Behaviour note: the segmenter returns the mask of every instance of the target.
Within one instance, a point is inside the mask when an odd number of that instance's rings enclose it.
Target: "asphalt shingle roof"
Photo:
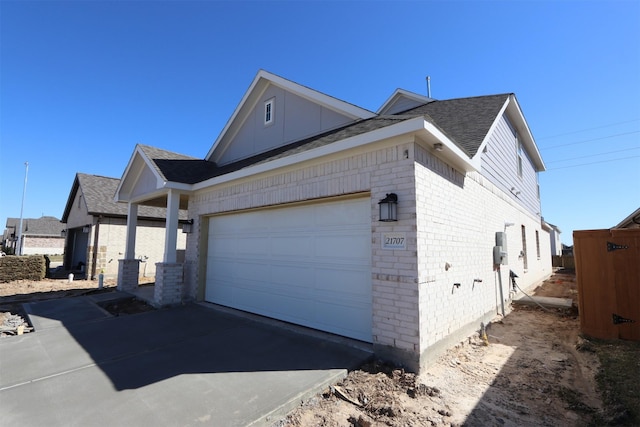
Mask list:
[[[50,216],[44,216],[40,218],[23,218],[22,231],[22,235],[52,236],[59,237],[61,236],[61,232],[65,227],[58,218]],[[11,229],[10,233],[16,232],[16,235],[19,227],[20,219],[18,218],[7,218],[6,227],[7,229]]]
[[[66,220],[67,215],[70,208],[69,204],[72,203],[78,190],[81,188],[87,208],[89,214],[95,216],[99,215],[121,217],[127,217],[127,204],[114,202],[114,196],[117,188],[120,182],[120,179],[81,173],[77,173],[65,212],[62,220]],[[154,207],[141,205],[138,209],[138,218],[161,219],[166,218],[166,208]],[[180,210],[179,219],[187,219],[186,212]]]
[[[495,120],[500,110],[504,105],[510,94],[495,95],[463,98],[439,101],[434,101],[407,111],[401,114],[426,114],[426,119],[439,128],[455,142],[470,157],[474,156]]]
[[[366,133],[414,118],[421,117],[435,125],[444,133],[471,158],[475,155],[497,116],[510,94],[502,94],[440,101],[434,101],[394,115],[383,115],[359,121],[337,129],[283,146],[242,160],[218,167],[215,163],[144,145],[139,146],[149,159],[151,159],[157,171],[168,181],[192,184],[252,166],[324,146],[351,137]]]

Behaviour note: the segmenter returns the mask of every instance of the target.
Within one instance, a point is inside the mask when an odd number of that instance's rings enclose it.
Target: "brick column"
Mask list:
[[[183,273],[183,263],[156,263],[156,280],[154,290],[154,303],[159,307],[180,304],[182,301]]]
[[[138,288],[139,266],[140,261],[137,259],[123,259],[119,260],[117,284],[117,290],[128,292],[134,291]]]

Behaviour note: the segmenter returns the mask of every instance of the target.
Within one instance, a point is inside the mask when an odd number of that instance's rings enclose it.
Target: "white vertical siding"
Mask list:
[[[497,187],[509,195],[534,215],[540,215],[540,201],[538,197],[537,176],[536,170],[530,158],[523,148],[522,177],[518,173],[518,149],[515,135],[507,118],[503,115],[499,120],[495,129],[490,136],[486,149],[481,155],[482,161],[481,174]]]
[[[292,142],[303,139],[346,124],[353,120],[337,113],[311,101],[286,91],[278,87],[271,85],[267,89],[247,117],[245,121],[218,161],[221,165],[267,151]],[[264,102],[274,98],[273,111],[273,123],[264,125]]]

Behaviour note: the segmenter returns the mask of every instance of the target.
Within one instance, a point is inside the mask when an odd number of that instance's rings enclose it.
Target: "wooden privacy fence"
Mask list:
[[[611,229],[605,230],[573,231],[574,251],[581,331],[588,336],[605,339],[622,339],[640,341],[640,229]]]

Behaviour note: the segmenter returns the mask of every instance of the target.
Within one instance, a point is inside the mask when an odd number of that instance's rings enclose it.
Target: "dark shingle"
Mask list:
[[[148,158],[152,160],[157,171],[168,181],[192,184],[239,170],[248,167],[328,145],[332,143],[418,117],[423,117],[440,129],[471,158],[476,154],[478,149],[496,118],[498,113],[510,95],[502,94],[431,102],[398,114],[376,117],[359,121],[337,129],[283,146],[254,156],[218,167],[215,163],[143,145],[139,146]]]
[[[127,204],[123,203],[118,203],[114,201],[114,196],[120,181],[120,179],[79,173],[77,175],[78,184],[82,191],[87,207],[88,213],[95,216],[99,215],[127,217]],[[140,205],[138,211],[138,217],[143,218],[158,219],[162,219],[166,218],[166,209],[162,208]],[[186,219],[186,212],[181,211],[179,215],[180,219]]]
[[[23,218],[22,231],[22,235],[43,236],[52,236],[59,237],[61,236],[61,232],[65,227],[58,218],[50,216],[44,216],[40,218]],[[19,228],[20,218],[7,218],[6,227],[7,229],[11,229],[10,233],[17,233],[17,229]]]
[[[426,119],[438,127],[458,145],[470,157],[474,156],[495,120],[500,110],[504,105],[510,94],[494,95],[463,98],[440,101],[434,101],[407,111],[401,114],[424,114]]]

